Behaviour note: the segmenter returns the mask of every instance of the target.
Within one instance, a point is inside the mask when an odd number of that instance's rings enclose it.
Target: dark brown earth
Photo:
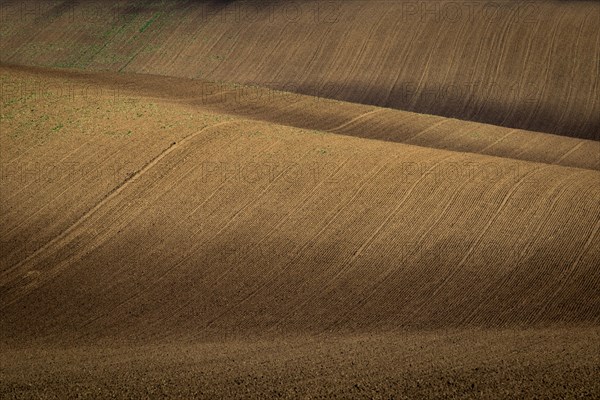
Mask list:
[[[0,61],[5,63],[153,74],[249,84],[353,102],[589,139],[600,139],[599,51],[600,47],[600,3],[593,1],[529,1],[503,0],[492,2],[353,0],[313,1],[149,1],[141,3],[129,0],[75,2],[51,0],[28,2],[10,0],[3,2],[0,50]]]
[[[269,3],[259,10],[263,23],[220,20],[223,10],[245,10],[249,3],[176,3],[40,2],[23,17],[11,18],[21,5],[13,0],[2,4],[1,53],[0,189],[0,398],[442,398],[599,398],[600,348],[600,145],[598,138],[598,39],[597,2],[536,2],[533,26],[516,23],[521,14],[460,23],[418,14],[406,16],[408,2],[341,2],[337,24],[268,22]],[[496,100],[472,91],[455,100],[424,101],[423,92],[408,105],[397,101],[397,81],[416,79],[420,90],[436,83],[478,79],[507,82],[515,75],[545,88],[534,108],[525,108],[522,93]],[[297,75],[306,86],[319,80],[354,82],[335,94],[268,84],[267,76],[291,83]],[[234,50],[212,70],[199,54],[219,54],[230,35]],[[94,5],[97,13],[108,8],[123,26],[89,21]],[[272,10],[281,18],[286,9],[280,2]],[[468,64],[473,67],[471,76],[460,75]],[[199,78],[192,69],[208,71]]]

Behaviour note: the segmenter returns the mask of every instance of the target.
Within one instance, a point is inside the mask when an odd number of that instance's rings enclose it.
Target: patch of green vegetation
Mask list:
[[[4,107],[16,104],[19,100],[20,99],[15,97],[5,101],[3,104],[3,108]]]
[[[139,33],[142,33],[151,26],[153,22],[159,17],[161,13],[159,12],[156,13],[139,29]]]
[[[102,33],[101,37],[104,39],[109,39],[113,34],[117,33],[119,29],[116,25],[112,25],[106,30]]]
[[[56,132],[63,128],[65,126],[61,123],[58,124],[52,128],[52,131]]]
[[[14,119],[14,115],[11,113],[6,114],[2,113],[1,115],[0,113],[0,121],[5,120],[10,120]]]
[[[103,42],[102,44],[94,44],[82,50],[78,57],[77,61],[69,63],[74,67],[79,68],[85,68],[105,50],[112,41],[114,37],[120,33],[127,27],[127,23],[120,25],[112,25],[100,35]]]

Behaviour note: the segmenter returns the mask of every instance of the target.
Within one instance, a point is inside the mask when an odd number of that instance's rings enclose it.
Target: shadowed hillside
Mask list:
[[[12,102],[3,108],[11,117],[5,124],[17,137],[3,137],[5,171],[10,173],[3,182],[1,306],[2,336],[7,341],[49,340],[58,342],[123,337],[151,340],[165,336],[192,336],[202,338],[262,336],[335,332],[370,332],[423,328],[546,326],[552,324],[598,324],[597,266],[600,219],[600,172],[339,135],[215,113],[202,107],[132,96],[127,97],[98,96],[68,100],[51,94]],[[26,128],[33,109],[37,115],[58,106],[61,112],[42,124],[62,127],[43,137]],[[36,162],[56,167],[50,179],[45,169],[35,170]],[[76,139],[84,131],[86,141]],[[124,168],[110,169],[119,162]]]
[[[322,2],[315,1],[267,2],[238,1],[60,2],[48,0],[26,5],[19,0],[4,3],[0,47],[1,61],[8,63],[145,73],[251,84],[336,99],[588,139],[599,139],[600,125],[599,78],[600,4],[596,2],[568,2],[552,1],[450,2],[368,1],[359,0]]]
[[[43,1],[10,1],[1,2],[0,50],[0,398],[247,399],[337,398],[342,399],[478,399],[599,398],[600,366],[600,260],[599,3],[576,1],[498,2],[330,1]]]
[[[596,170],[600,170],[600,142],[459,120],[339,101],[251,86],[141,74],[97,73],[47,69],[41,68],[0,66],[5,73],[3,81],[4,97],[8,99],[40,98],[46,96],[64,100],[76,96],[84,99],[104,93],[123,99],[142,96],[153,100],[197,107],[213,112],[299,128],[455,151],[483,154],[506,158]]]

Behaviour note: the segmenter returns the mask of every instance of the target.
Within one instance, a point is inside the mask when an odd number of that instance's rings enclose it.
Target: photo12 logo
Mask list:
[[[74,101],[87,101],[95,99],[108,98],[113,100],[124,99],[129,85],[123,84],[110,87],[103,87],[99,85],[81,83],[75,82],[47,81],[35,80],[4,80],[0,81],[0,100],[3,106],[21,102],[38,101],[46,99]]]
[[[341,6],[341,0],[309,1],[269,1],[252,0],[248,1],[237,1],[219,6],[209,2],[202,4],[202,22],[239,23],[294,23],[333,24],[339,21]]]
[[[0,22],[7,23],[29,23],[37,21],[43,24],[58,18],[71,23],[88,23],[117,24],[132,20],[136,17],[136,13],[129,12],[131,8],[131,4],[125,0],[104,2],[68,1],[61,0],[31,1],[23,0],[25,1],[5,2],[0,4]]]
[[[538,22],[539,12],[539,6],[536,2],[496,1],[498,2],[480,1],[409,1],[401,3],[401,17],[403,21],[414,21],[425,22],[429,21],[455,23],[459,23],[474,22],[478,20],[490,21],[495,20],[510,19],[515,23],[534,23]]]

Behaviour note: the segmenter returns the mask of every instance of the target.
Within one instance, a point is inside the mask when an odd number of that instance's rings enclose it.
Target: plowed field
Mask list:
[[[600,162],[598,80],[600,8],[595,2],[473,3],[465,16],[465,3],[356,1],[337,2],[31,2],[2,3],[0,162],[0,398],[574,398],[599,396],[600,350]],[[514,88],[496,98],[481,87],[451,97],[427,98],[433,87],[465,87],[473,81]],[[528,97],[523,83],[540,86],[534,102]],[[414,86],[406,100],[406,83]]]

